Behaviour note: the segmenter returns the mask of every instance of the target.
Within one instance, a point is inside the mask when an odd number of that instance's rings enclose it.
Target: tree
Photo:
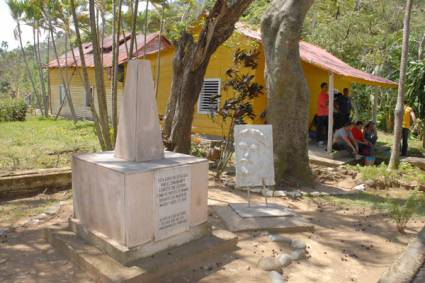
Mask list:
[[[90,108],[92,116],[94,121],[96,134],[98,138],[100,146],[101,146],[102,150],[106,150],[106,146],[104,133],[102,132],[102,128],[100,124],[98,114],[95,108],[94,103],[93,94],[90,89],[90,83],[87,70],[82,43],[80,32],[78,16],[77,17],[76,9],[75,0],[70,0],[70,8],[74,25],[75,32],[76,36],[76,40],[79,52],[82,74],[82,80],[84,85],[85,95],[90,97]],[[109,132],[105,134],[109,134]]]
[[[24,20],[26,24],[32,27],[33,33],[33,53],[35,61],[37,66],[40,86],[41,86],[41,100],[40,104],[43,106],[43,113],[46,118],[48,115],[48,111],[47,94],[44,75],[43,68],[43,64],[41,60],[40,51],[40,29],[42,28],[43,20],[43,16],[39,6],[35,5],[36,3],[27,0],[22,3],[25,14]]]
[[[104,70],[102,61],[101,56],[101,50],[98,35],[98,30],[96,21],[95,4],[95,0],[89,0],[90,30],[90,36],[92,44],[93,51],[93,55],[95,67],[95,74],[96,88],[98,101],[99,119],[102,131],[104,137],[105,147],[106,150],[113,150],[113,145],[109,132],[109,125],[108,116],[106,95],[104,77]]]
[[[400,152],[400,142],[402,130],[403,112],[404,104],[406,72],[407,67],[408,53],[409,41],[410,27],[411,9],[412,11],[413,0],[407,0],[406,2],[404,18],[403,23],[403,32],[402,53],[400,65],[400,75],[398,87],[397,104],[394,113],[395,113],[394,124],[394,135],[392,148],[391,153],[388,169],[397,169],[399,164]]]
[[[20,47],[23,61],[24,61],[27,75],[31,83],[32,88],[34,96],[37,98],[37,103],[39,108],[42,113],[44,112],[44,108],[43,108],[41,99],[40,99],[38,90],[37,90],[29,64],[23,44],[22,40],[21,31],[20,20],[21,22],[24,12],[24,3],[17,0],[8,0],[7,3],[12,14],[13,19],[15,20],[17,25],[15,35],[19,40]]]
[[[177,43],[175,56],[173,60],[173,78],[171,92],[166,111],[163,131],[166,139],[168,149],[187,154],[190,152],[191,140],[191,129],[195,105],[198,99],[202,86],[205,74],[210,58],[220,45],[224,43],[232,34],[235,28],[235,24],[243,13],[253,0],[237,0],[233,1],[221,0],[217,0],[214,5],[210,10],[196,40],[192,34],[186,30],[182,32],[180,38]]]
[[[273,125],[274,154],[275,158],[276,185],[280,186],[288,182],[292,184],[311,184],[313,179],[309,164],[307,143],[308,139],[308,117],[309,91],[301,63],[299,51],[299,43],[304,19],[314,0],[273,0],[265,14],[261,23],[262,37],[267,68],[265,73],[268,98],[267,120]]]

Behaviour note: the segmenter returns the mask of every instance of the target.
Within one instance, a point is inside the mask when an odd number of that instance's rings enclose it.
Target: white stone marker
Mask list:
[[[77,155],[73,157],[72,176],[74,211],[71,228],[87,241],[124,264],[140,258],[149,256],[171,247],[180,245],[199,238],[209,233],[208,219],[208,160],[196,157],[172,152],[164,152],[149,60],[132,60],[127,63],[126,82],[120,115],[117,142],[115,152],[104,152]]]
[[[234,131],[236,162],[236,187],[271,186],[275,184],[274,175],[273,150],[272,131],[272,125],[236,125]]]
[[[156,102],[150,62],[146,60],[129,60],[127,69],[123,99],[120,110],[119,123],[115,152],[115,156],[125,160],[139,162],[164,158],[164,152],[159,121]]]

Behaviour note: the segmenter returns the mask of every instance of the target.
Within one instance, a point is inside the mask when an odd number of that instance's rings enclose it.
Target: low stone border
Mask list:
[[[330,192],[321,192],[317,191],[309,192],[299,191],[301,190],[289,191],[275,190],[258,188],[254,188],[250,190],[251,193],[260,194],[266,197],[280,197],[296,199],[304,197],[317,197],[332,196],[355,195],[359,193],[364,191],[364,187],[356,189],[355,188],[360,186],[356,186],[353,191]],[[238,188],[234,188],[240,191],[247,191],[246,189]]]
[[[0,175],[0,198],[5,198],[29,195],[39,193],[48,190],[61,190],[70,188],[71,182],[71,168],[67,167],[68,168],[59,168],[43,169],[23,171]]]

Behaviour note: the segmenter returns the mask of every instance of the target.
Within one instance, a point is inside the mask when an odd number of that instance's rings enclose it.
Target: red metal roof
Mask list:
[[[76,48],[59,57],[59,62],[55,59],[49,62],[48,68],[66,67],[65,66],[71,67],[81,66],[81,62],[78,48]],[[103,63],[104,67],[112,67],[112,36],[109,36],[104,38],[102,46],[103,50]],[[120,36],[119,54],[118,63],[120,64],[126,62],[128,59],[127,49],[129,49],[131,38],[131,34],[127,33],[124,37]],[[146,41],[146,55],[158,52],[159,42],[159,33],[148,34]],[[87,67],[94,67],[93,50],[91,43],[84,43],[83,48],[85,56],[85,62]],[[139,33],[136,37],[136,43],[137,49],[135,52],[136,56],[140,57],[144,55],[144,35]],[[163,36],[161,36],[161,50],[168,48],[172,44]],[[76,60],[74,62],[73,52]]]
[[[359,83],[393,88],[397,87],[397,83],[387,79],[374,75],[368,73],[355,68],[349,65],[322,48],[304,41],[300,41],[300,56],[302,61],[341,76],[354,83]],[[238,23],[237,27],[237,31],[242,34],[259,42],[261,42],[261,33],[248,28]]]

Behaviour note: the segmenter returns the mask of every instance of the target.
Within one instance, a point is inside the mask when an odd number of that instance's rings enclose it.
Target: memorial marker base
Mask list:
[[[110,255],[123,264],[199,238],[209,233],[207,222],[208,164],[207,160],[173,152],[165,152],[165,158],[143,162],[132,162],[114,157],[112,152],[76,155],[73,159],[73,191],[74,215],[71,221],[71,226],[75,232],[87,241]]]

